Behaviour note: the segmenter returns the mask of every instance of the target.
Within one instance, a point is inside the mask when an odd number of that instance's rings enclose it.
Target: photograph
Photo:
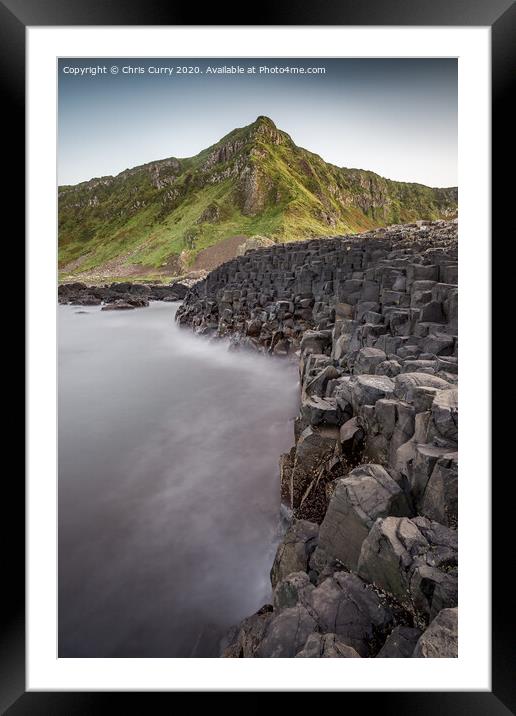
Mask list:
[[[380,708],[386,716],[516,716],[512,592],[507,586],[511,561],[510,481],[493,466],[501,431],[493,429],[494,397],[507,402],[508,388],[495,389],[505,372],[493,370],[495,326],[494,289],[508,284],[493,250],[509,238],[512,183],[505,178],[511,155],[516,1],[370,0],[263,6],[251,21],[244,13],[156,0],[0,0],[0,82],[5,121],[4,204],[19,225],[3,234],[22,254],[24,299],[18,301],[26,357],[6,373],[17,388],[14,367],[24,372],[24,472],[5,479],[4,606],[0,640],[0,715],[76,716],[132,710],[159,713],[177,709],[177,693],[341,693],[354,708]]]
[[[388,658],[455,659],[462,655],[458,623],[459,580],[458,353],[459,200],[458,57],[166,57],[59,56],[56,60],[57,106],[57,266],[57,655],[59,659],[176,658]]]
[[[0,0],[0,88],[4,125],[4,204],[11,221],[3,239],[21,253],[23,296],[11,304],[25,359],[9,362],[8,382],[23,390],[24,467],[4,479],[4,602],[0,640],[0,715],[64,716],[177,710],[177,694],[340,693],[351,708],[381,710],[383,716],[516,716],[514,600],[511,589],[510,479],[495,464],[511,443],[495,425],[496,399],[508,401],[508,373],[494,369],[496,325],[508,311],[493,310],[497,287],[512,285],[509,253],[513,186],[507,175],[514,132],[511,106],[516,44],[516,0],[341,0],[311,4],[294,0],[252,8],[197,7],[159,0]]]

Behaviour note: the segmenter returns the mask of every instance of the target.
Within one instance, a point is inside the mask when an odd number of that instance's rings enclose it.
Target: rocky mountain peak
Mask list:
[[[259,115],[253,124],[259,126],[267,126],[274,129],[278,129],[272,119],[264,115]]]
[[[261,114],[253,123],[244,129],[244,131],[250,138],[263,141],[264,140],[276,145],[283,144],[290,140],[287,134],[278,129],[274,122],[268,117]]]

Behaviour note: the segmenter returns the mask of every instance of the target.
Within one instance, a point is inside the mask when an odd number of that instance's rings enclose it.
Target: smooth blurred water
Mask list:
[[[164,657],[217,656],[219,638],[230,627],[271,599],[269,573],[279,536],[279,455],[290,448],[293,438],[292,420],[298,408],[297,372],[292,364],[249,354],[228,352],[226,344],[209,342],[177,327],[173,320],[177,305],[156,303],[146,308],[123,312],[103,312],[98,308],[58,307],[59,356],[59,657]]]

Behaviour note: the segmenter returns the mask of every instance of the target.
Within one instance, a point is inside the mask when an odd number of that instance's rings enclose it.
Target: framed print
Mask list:
[[[190,12],[151,3],[41,3],[5,1],[0,4],[5,98],[13,152],[26,145],[27,415],[27,481],[8,481],[15,526],[10,534],[9,584],[2,667],[2,707],[10,713],[91,712],[121,699],[189,692],[342,691],[378,700],[393,713],[510,713],[514,706],[509,594],[491,583],[510,538],[501,534],[508,521],[491,486],[490,330],[491,238],[510,204],[508,183],[494,179],[508,137],[506,104],[514,49],[514,6],[507,2],[470,6],[391,3],[319,8],[283,7],[255,24],[206,17],[206,25],[190,24]],[[23,165],[18,159],[8,184],[8,206],[20,204]]]

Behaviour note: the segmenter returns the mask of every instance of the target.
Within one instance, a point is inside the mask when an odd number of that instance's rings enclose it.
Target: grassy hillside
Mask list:
[[[421,185],[390,181],[368,171],[340,168],[326,163],[317,155],[296,146],[287,134],[278,130],[270,119],[261,116],[251,125],[233,131],[216,144],[189,159],[166,159],[127,170],[115,177],[103,177],[76,185],[59,187],[59,266],[63,275],[115,275],[179,273],[192,264],[199,251],[230,236],[261,234],[279,241],[297,240],[311,236],[356,232],[393,223],[455,216],[457,209],[457,192],[455,188],[435,189]]]

